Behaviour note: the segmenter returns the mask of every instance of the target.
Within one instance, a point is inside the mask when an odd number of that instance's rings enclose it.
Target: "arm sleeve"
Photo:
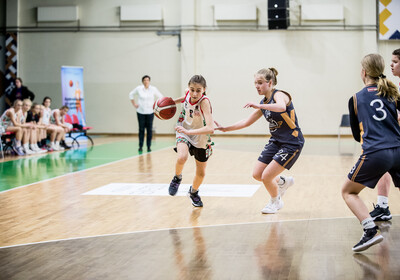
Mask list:
[[[30,100],[33,101],[35,98],[35,94],[31,91],[28,89],[27,88],[28,95]]]
[[[349,100],[348,107],[349,107],[350,123],[351,128],[353,136],[354,139],[358,142],[360,142],[361,139],[360,134],[361,131],[360,131],[358,118],[355,112],[354,107],[354,101],[352,96]]]
[[[138,91],[136,87],[135,89],[130,92],[129,94],[129,98],[130,100],[134,99],[135,95],[137,95]]]
[[[154,88],[154,92],[156,97],[159,98],[163,97],[163,96],[160,92],[155,86]]]

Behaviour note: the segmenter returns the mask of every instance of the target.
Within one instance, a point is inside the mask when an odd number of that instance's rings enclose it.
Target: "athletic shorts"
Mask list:
[[[353,167],[348,175],[349,180],[363,185],[370,188],[375,188],[376,185],[381,177],[387,172],[391,175],[393,182],[396,187],[400,188],[400,147],[394,147],[396,148],[391,148],[377,151],[372,153],[362,154],[357,162]]]
[[[274,160],[278,163],[283,167],[289,170],[297,160],[303,147],[298,145],[282,144],[272,141],[265,145],[265,146],[258,159],[258,161],[268,164],[273,160]]]
[[[200,162],[206,162],[208,159],[212,154],[212,148],[210,144],[207,148],[207,149],[198,148],[192,145],[187,139],[182,137],[178,137],[176,141],[177,145],[179,143],[183,143],[187,144],[189,148],[189,152],[192,157],[193,155],[195,159]],[[175,152],[177,152],[177,148],[174,148]]]

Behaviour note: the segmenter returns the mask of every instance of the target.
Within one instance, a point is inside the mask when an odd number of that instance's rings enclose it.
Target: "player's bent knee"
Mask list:
[[[259,173],[253,173],[253,178],[258,181],[261,181],[262,179],[261,174]]]
[[[177,160],[179,164],[183,164],[187,161],[188,157],[186,155],[184,156],[178,156],[178,159]]]

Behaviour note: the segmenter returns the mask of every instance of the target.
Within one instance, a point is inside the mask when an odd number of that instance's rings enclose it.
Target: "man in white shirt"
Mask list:
[[[150,85],[150,76],[146,75],[142,77],[142,81],[143,85],[139,85],[133,90],[129,93],[129,97],[133,106],[136,108],[137,112],[139,128],[139,153],[143,153],[144,136],[145,128],[147,132],[147,137],[146,141],[147,147],[147,151],[150,153],[151,149],[152,129],[154,116],[153,107],[154,101],[163,96],[156,87]],[[137,96],[137,103],[135,100],[135,96]]]

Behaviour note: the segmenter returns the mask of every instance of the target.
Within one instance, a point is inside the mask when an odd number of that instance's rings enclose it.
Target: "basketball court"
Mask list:
[[[351,97],[366,86],[373,93],[375,81],[390,80],[398,87],[400,80],[394,51],[400,47],[400,0],[245,0],[95,0],[0,0],[0,106],[2,146],[6,147],[6,156],[0,158],[0,280],[85,279],[107,280],[132,279],[252,279],[400,279],[400,193],[392,183],[388,199],[392,220],[376,223],[385,240],[358,254],[351,250],[363,235],[363,227],[342,198],[342,185],[362,152],[360,144],[353,140],[351,126],[356,130],[348,104]],[[26,99],[47,106],[32,113],[32,121],[40,110],[43,124],[65,122],[74,129],[72,150],[53,152],[66,144],[54,135],[47,138],[49,127],[41,134],[27,127],[21,140],[21,129],[10,128],[14,111],[4,114],[16,99]],[[282,198],[284,205],[280,210],[279,198],[271,200],[269,211],[276,214],[261,214],[271,197],[263,184],[251,177],[259,156],[272,134],[287,147],[265,148],[262,157],[280,156],[280,166],[292,168],[281,173],[295,179]],[[398,132],[393,102],[364,102],[359,98],[355,104],[373,110],[373,124],[360,120],[360,135],[368,136],[372,126],[377,132],[370,147],[384,149],[398,145],[385,140]],[[208,136],[191,139],[199,163],[190,156],[184,166],[182,182],[175,196],[169,195],[169,187],[176,171],[176,132],[184,134],[193,129],[202,129],[203,134],[212,133],[213,154],[208,158]],[[205,177],[198,191],[204,207],[194,207],[188,193],[196,173],[202,175],[206,161]],[[359,194],[370,212],[378,201],[377,189],[365,189]],[[379,54],[371,64],[376,71],[372,75],[361,62],[369,54]],[[39,152],[36,142],[52,149],[48,153],[25,156],[31,148]],[[272,175],[284,168],[271,164],[264,175]],[[42,135],[28,143],[26,135]],[[303,136],[306,143],[297,160]],[[363,159],[355,170],[355,178],[363,165]],[[255,173],[259,175],[265,166],[259,164]],[[364,219],[364,227],[374,224],[368,219]],[[381,237],[367,234],[370,241]],[[392,85],[389,96],[397,96]],[[10,155],[13,148],[20,156]],[[94,141],[84,141],[88,134]],[[374,227],[365,232],[376,232]]]
[[[2,185],[10,185],[0,193],[1,216],[0,265],[3,279],[258,279],[396,279],[400,274],[397,260],[400,254],[399,202],[400,194],[393,186],[389,199],[393,220],[379,224],[385,238],[383,242],[360,254],[353,254],[351,248],[359,239],[362,233],[359,223],[343,202],[340,189],[346,175],[354,163],[360,150],[349,137],[342,139],[340,154],[336,138],[307,138],[304,152],[294,167],[284,174],[295,177],[295,185],[289,188],[283,198],[285,205],[276,215],[265,215],[260,212],[269,199],[266,190],[251,177],[253,166],[267,137],[223,137],[219,135],[214,138],[214,155],[210,158],[204,185],[208,187],[200,190],[204,204],[204,208],[194,208],[184,193],[172,197],[168,195],[168,186],[174,172],[175,154],[173,137],[157,137],[152,152],[138,155],[136,137],[96,137],[96,146],[41,156],[34,156],[0,163],[2,171]],[[183,172],[183,184],[190,184],[193,176],[194,160],[190,158]],[[370,209],[376,200],[376,190],[367,190],[360,194]],[[120,154],[115,146],[123,147],[125,152]]]

